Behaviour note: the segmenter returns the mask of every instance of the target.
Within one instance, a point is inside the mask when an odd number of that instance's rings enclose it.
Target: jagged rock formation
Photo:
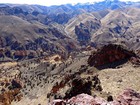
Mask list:
[[[135,92],[135,91],[130,89],[126,89],[125,91],[124,89],[124,92],[118,96],[118,98],[114,100],[110,100],[110,103],[108,100],[108,102],[104,99],[100,97],[96,97],[95,95],[95,97],[85,94],[81,94],[71,98],[72,99],[66,100],[55,100],[51,103],[48,105],[63,105],[68,104],[72,105],[76,104],[77,105],[98,105],[96,104],[101,105],[109,105],[107,104],[112,105],[139,105],[140,103],[140,93]]]
[[[111,67],[117,67],[115,66],[122,64],[120,63],[128,62],[126,61],[130,60],[131,57],[136,57],[136,54],[134,52],[130,51],[119,45],[116,45],[111,44],[107,45],[102,48],[96,52],[95,52],[90,56],[88,60],[88,64],[91,66],[94,66],[98,68]]]
[[[92,94],[92,90],[97,91],[102,91],[102,86],[101,88],[100,80],[99,80],[97,75],[90,77],[90,76],[86,78],[76,77],[75,77],[76,75],[75,74],[70,76],[67,75],[59,84],[58,82],[53,86],[51,91],[48,95],[48,99],[49,98],[53,99],[50,97],[54,97],[52,98],[56,99],[61,97],[63,99],[70,99],[70,98],[79,94],[84,93],[91,95]],[[63,91],[65,93],[60,93]],[[66,88],[68,89],[65,89]]]

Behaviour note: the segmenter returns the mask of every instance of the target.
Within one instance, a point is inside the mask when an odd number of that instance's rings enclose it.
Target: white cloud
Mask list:
[[[68,0],[70,1],[64,0],[0,0],[0,3],[8,3],[21,4],[34,4],[47,5],[57,5],[71,3],[82,3],[91,2],[100,1],[104,1],[102,0]],[[120,0],[123,1],[132,1],[130,0]],[[140,1],[140,0],[132,0],[135,1]]]

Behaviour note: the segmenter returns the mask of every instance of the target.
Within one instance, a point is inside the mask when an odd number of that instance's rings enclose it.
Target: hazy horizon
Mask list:
[[[96,2],[105,1],[103,0],[70,0],[72,1],[61,0],[57,1],[59,0],[55,1],[57,0],[52,0],[48,2],[44,0],[35,1],[31,0],[23,0],[25,1],[17,0],[0,0],[0,3],[5,3],[20,4],[35,4],[49,6],[54,5],[69,4],[83,3],[92,2]],[[132,0],[134,1],[130,0],[119,0],[122,1],[130,1],[135,2],[140,1],[140,0]]]

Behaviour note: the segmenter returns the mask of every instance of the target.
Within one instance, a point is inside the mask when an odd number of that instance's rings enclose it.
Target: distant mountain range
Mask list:
[[[107,44],[113,43],[117,43],[125,45],[131,49],[135,50],[140,50],[140,27],[139,29],[140,21],[140,2],[124,2],[116,0],[106,0],[104,1],[90,4],[90,3],[71,5],[71,4],[56,6],[51,6],[29,5],[7,4],[0,4],[0,57],[1,61],[14,60],[28,59],[41,56],[53,54],[61,54],[65,58],[68,54],[72,52],[81,50],[81,48],[89,46],[96,48],[100,47]]]

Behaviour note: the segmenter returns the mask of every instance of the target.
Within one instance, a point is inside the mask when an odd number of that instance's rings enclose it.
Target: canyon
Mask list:
[[[94,3],[77,4],[73,5],[69,4],[56,6],[29,5],[25,4],[0,4],[0,105],[98,105],[140,105],[140,38],[140,30],[139,26],[140,22],[140,2],[125,2],[117,0],[107,0]]]

